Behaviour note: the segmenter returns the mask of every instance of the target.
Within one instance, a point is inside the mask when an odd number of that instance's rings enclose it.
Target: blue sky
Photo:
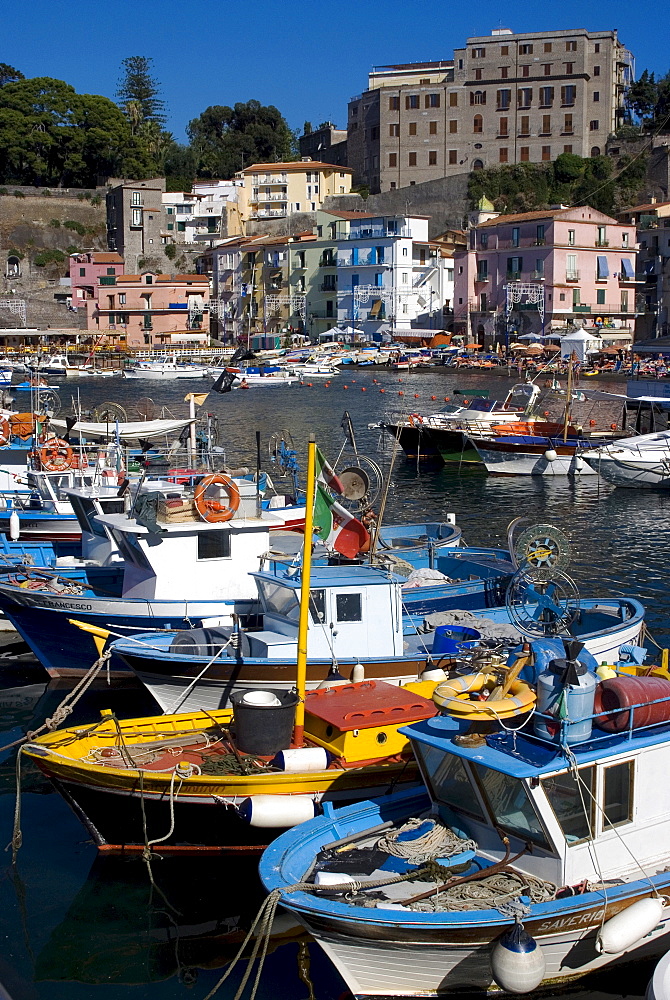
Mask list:
[[[343,128],[349,98],[365,89],[370,66],[448,58],[469,36],[485,35],[500,25],[518,31],[584,28],[591,30],[618,29],[620,40],[634,53],[638,75],[646,68],[664,76],[670,69],[670,4],[663,0],[649,9],[619,0],[586,3],[568,0],[556,5],[525,0],[505,5],[489,1],[448,3],[443,0],[330,0],[254,0],[213,3],[209,0],[119,0],[104,4],[97,0],[76,4],[59,0],[34,0],[29,4],[3,4],[0,60],[16,67],[27,76],[48,76],[66,80],[79,91],[114,97],[122,58],[131,55],[151,56],[169,114],[168,126],[177,139],[184,140],[186,123],[211,104],[231,104],[253,98],[278,107],[293,128],[330,119]]]

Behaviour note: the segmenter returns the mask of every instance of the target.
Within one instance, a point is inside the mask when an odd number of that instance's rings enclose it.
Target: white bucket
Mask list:
[[[280,699],[272,692],[262,691],[250,691],[245,694],[242,699],[242,703],[246,705],[274,707],[281,705]]]

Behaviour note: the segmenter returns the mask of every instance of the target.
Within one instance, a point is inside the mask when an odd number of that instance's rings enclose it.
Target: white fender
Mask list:
[[[605,922],[598,934],[596,940],[596,950],[601,954],[618,954],[628,950],[654,929],[663,919],[665,900],[657,897],[646,897],[635,902]]]
[[[548,462],[552,462],[556,461],[557,457],[557,452],[553,449],[547,449],[544,453],[544,457]]]
[[[490,957],[492,975],[497,985],[507,992],[519,994],[528,993],[536,989],[544,978],[546,964],[542,949],[531,935],[525,931],[522,924],[517,924],[500,936],[494,944]]]
[[[282,750],[276,756],[273,761],[274,766],[278,767],[288,773],[321,771],[327,769],[331,758],[325,748],[319,747],[304,747]]]
[[[239,815],[248,822],[250,826],[258,828],[277,828],[286,829],[313,818],[315,814],[315,804],[313,798],[307,795],[258,794],[249,797],[243,801],[239,807]]]

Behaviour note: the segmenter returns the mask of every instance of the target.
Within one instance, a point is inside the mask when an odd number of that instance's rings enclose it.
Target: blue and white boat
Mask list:
[[[281,835],[264,853],[259,869],[263,883],[320,944],[355,996],[453,996],[499,990],[517,994],[554,986],[609,966],[663,954],[670,942],[670,792],[659,778],[670,758],[670,682],[666,671],[655,677],[630,676],[616,666],[608,679],[598,680],[595,662],[584,653],[542,640],[532,646],[543,658],[534,675],[542,711],[493,727],[444,714],[401,730],[412,742],[428,792],[402,791],[339,810],[324,802],[322,815]]]

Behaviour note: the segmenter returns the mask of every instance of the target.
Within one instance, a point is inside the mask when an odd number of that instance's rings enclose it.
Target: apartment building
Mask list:
[[[637,257],[637,277],[639,284],[639,291],[644,303],[643,310],[637,320],[637,340],[643,340],[668,335],[670,331],[669,315],[670,311],[670,202],[652,202],[635,206],[620,215],[619,221],[636,226],[636,238],[639,250]]]
[[[334,195],[350,193],[351,188],[352,170],[347,167],[306,159],[296,162],[261,164],[253,164],[234,176],[243,181],[244,217],[250,219],[284,218],[291,214],[315,212],[320,208],[325,198]]]
[[[190,245],[201,243],[212,243],[228,236],[241,233],[240,191],[244,184],[241,180],[213,180],[209,181],[195,181],[190,192],[166,192],[161,196],[165,215],[161,239],[164,244],[175,243]]]
[[[85,306],[86,301],[95,299],[100,278],[104,276],[108,277],[124,274],[124,260],[118,253],[86,251],[71,254],[69,259],[70,263],[71,307],[75,311]]]
[[[455,49],[453,61],[375,67],[369,76],[368,89],[349,103],[348,128],[348,161],[354,172],[354,184],[368,184],[373,194],[472,170],[518,162],[549,162],[565,151],[585,157],[604,154],[607,137],[623,121],[625,92],[633,77],[633,57],[618,39],[617,31],[589,32],[583,29],[540,33],[516,33],[500,27],[487,36],[468,38],[465,47]]]
[[[317,213],[316,240],[305,251],[306,267],[307,325],[312,340],[335,325],[342,327],[353,326],[369,341],[396,338],[422,338],[445,327],[445,310],[450,310],[453,296],[453,268],[448,251],[437,243],[428,240],[428,218],[419,216],[370,214],[344,211],[324,210]]]
[[[166,185],[164,177],[138,181],[125,181],[110,188],[106,197],[107,227],[107,243],[109,251],[115,251],[123,257],[127,267],[133,270],[141,270],[141,259],[150,257],[162,251],[163,211],[162,198]]]
[[[86,301],[87,317],[87,328],[111,346],[132,349],[143,349],[159,346],[209,342],[209,279],[206,275],[190,274],[172,276],[151,271],[138,274],[101,275],[98,280],[95,298]]]
[[[484,221],[475,220],[468,233],[468,250],[455,253],[455,305],[454,330],[490,347],[495,341],[504,345],[526,334],[543,334],[576,326],[608,331],[609,340],[631,340],[637,315],[643,307],[638,296],[639,283],[636,277],[636,226],[622,223],[586,205],[495,217],[489,212],[482,213]]]
[[[344,166],[348,166],[347,155],[347,130],[339,129],[331,122],[327,122],[320,128],[304,134],[299,139],[299,147],[301,158],[307,158],[318,161]]]

